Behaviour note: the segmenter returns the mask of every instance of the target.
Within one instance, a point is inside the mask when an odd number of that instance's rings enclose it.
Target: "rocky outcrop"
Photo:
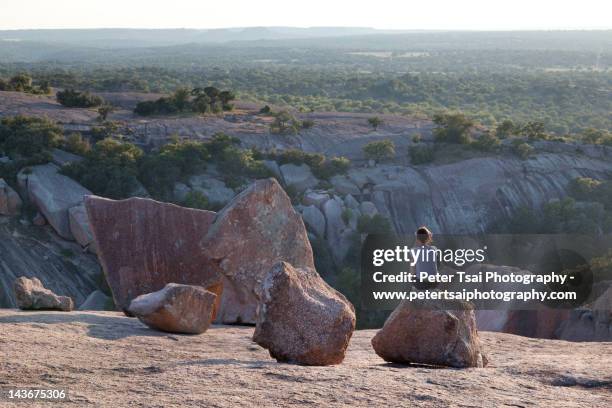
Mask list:
[[[275,179],[257,180],[232,200],[225,208],[218,213],[213,224],[199,246],[210,260],[221,268],[224,276],[224,292],[217,321],[228,323],[255,323],[257,300],[256,290],[271,267],[280,261],[285,261],[299,268],[314,268],[313,254],[302,219],[292,206],[289,198]]]
[[[14,216],[20,214],[22,205],[22,201],[20,197],[4,180],[5,179],[0,178],[0,215]]]
[[[279,361],[309,365],[327,365],[338,364],[342,362],[355,326],[355,313],[352,304],[341,294],[326,284],[313,268],[295,268],[284,261],[275,265],[266,276],[261,287],[260,302],[258,306],[257,324],[253,340],[263,347],[269,350],[271,356]]]
[[[314,187],[318,184],[318,180],[313,175],[309,166],[305,164],[300,165],[290,164],[285,164],[280,166],[280,170],[284,179],[285,185],[293,188],[299,192],[302,192]]]
[[[22,276],[39,278],[49,290],[69,296],[73,299],[76,305],[80,305],[90,293],[97,289],[100,281],[102,272],[98,263],[94,256],[82,252],[80,246],[73,242],[66,241],[58,236],[49,227],[45,228],[24,225],[15,218],[6,218],[0,217],[0,308],[16,308],[16,302],[12,288],[14,280]]]
[[[90,294],[84,302],[79,306],[78,310],[84,311],[87,310],[95,311],[110,310],[114,310],[109,306],[112,306],[112,300],[100,290],[96,290]]]
[[[221,295],[221,271],[217,263],[205,254],[199,244],[201,239],[209,229],[215,216],[213,212],[186,208],[142,198],[134,198],[118,201],[91,196],[85,200],[85,205],[97,246],[98,254],[117,307],[126,312],[132,300],[138,296],[160,290],[168,283],[177,283],[202,286],[218,295]]]
[[[416,306],[408,301],[403,301],[388,318],[383,327],[372,340],[372,345],[376,353],[386,361],[407,364],[420,364],[455,367],[457,368],[482,367],[487,364],[478,335],[473,309],[468,304],[461,302],[456,302],[456,310],[441,310],[433,304]]]
[[[27,170],[22,170],[18,176],[18,180],[21,190],[26,194],[28,198],[44,216],[49,223],[53,228],[62,238],[69,239],[74,239],[70,228],[69,213],[69,209],[82,203],[85,196],[92,193],[83,187],[75,181],[58,173],[59,168],[52,164],[31,167]]]
[[[441,165],[432,165],[417,169],[411,167],[380,165],[373,168],[360,168],[349,170],[349,176],[357,185],[361,183],[372,190],[371,200],[382,214],[391,220],[398,233],[411,233],[420,225],[428,225],[435,231],[458,234],[481,232],[495,221],[510,216],[520,207],[538,208],[552,199],[566,197],[568,182],[579,176],[606,179],[612,170],[610,161],[569,154],[541,153],[527,160],[522,160],[511,156],[501,157],[482,157]]]
[[[323,203],[323,211],[326,221],[326,238],[335,260],[340,263],[347,254],[352,242],[353,230],[345,223],[344,210],[345,209],[344,202],[337,196]]]
[[[14,287],[15,299],[18,307],[23,310],[48,310],[71,311],[75,308],[72,298],[65,296],[58,296],[50,290],[45,288],[40,280],[36,278],[30,279],[26,277],[19,277],[14,283]]]
[[[146,325],[157,330],[174,333],[195,334],[200,334],[206,331],[214,317],[216,294],[210,292],[199,286],[183,285],[171,283],[159,291],[142,295],[134,299],[129,307],[129,311]]]

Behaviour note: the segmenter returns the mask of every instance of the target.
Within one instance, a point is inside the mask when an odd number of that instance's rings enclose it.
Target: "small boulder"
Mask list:
[[[355,183],[353,183],[350,179],[345,176],[336,175],[331,178],[330,181],[334,189],[338,194],[343,195],[351,194],[352,195],[357,196],[361,194],[360,190]]]
[[[344,199],[344,202],[346,207],[351,209],[358,210],[360,206],[359,202],[350,194],[347,194]]]
[[[309,191],[304,194],[302,201],[306,206],[313,205],[318,208],[321,209],[324,203],[330,199],[329,194],[321,192],[315,191]]]
[[[95,311],[114,310],[108,306],[112,305],[112,301],[110,297],[106,295],[100,290],[96,290],[90,294],[84,302],[79,306],[78,310],[85,311],[89,310],[91,311]]]
[[[22,201],[20,197],[4,180],[5,179],[0,178],[0,215],[5,215],[10,216],[19,215],[21,211]]]
[[[307,189],[315,187],[319,182],[313,175],[309,166],[305,164],[300,165],[290,164],[285,164],[279,167],[286,185],[295,188],[299,192],[307,191]]]
[[[375,205],[375,204],[370,201],[365,201],[360,203],[360,212],[364,215],[371,217],[372,217],[379,213]]]
[[[216,206],[222,206],[229,202],[236,195],[234,191],[226,186],[226,185],[222,180],[206,175],[197,175],[190,178],[189,183],[193,190],[202,193],[208,200],[211,205]]]
[[[19,277],[14,283],[14,288],[15,300],[19,309],[26,310],[50,310],[71,311],[75,308],[73,301],[70,297],[57,295],[50,290],[45,288],[40,280],[36,278]]]
[[[461,368],[474,367],[484,367],[487,361],[482,351],[482,347],[477,332],[474,311],[469,304],[462,302],[456,302],[456,310],[442,310],[432,303],[428,304],[416,305],[409,301],[403,301],[393,312],[386,321],[383,328],[373,337],[372,344],[375,352],[386,361],[390,362],[408,364],[421,364]]]
[[[324,237],[326,225],[325,217],[317,207],[312,205],[305,207],[302,211],[302,217],[306,226],[316,234],[320,238]]]
[[[262,283],[255,332],[252,340],[269,350],[271,356],[279,361],[309,365],[329,365],[342,363],[355,326],[355,314],[353,305],[341,294],[326,284],[313,268],[295,268],[285,262],[280,262],[271,269]]]
[[[186,199],[189,193],[192,191],[190,187],[183,183],[179,182],[178,182],[174,184],[173,195],[175,200],[179,202],[184,202]]]
[[[132,301],[128,311],[135,316],[146,325],[154,329],[166,332],[192,334],[201,334],[208,329],[214,316],[215,302],[217,295],[199,286],[185,285],[170,283],[159,291],[139,296]]]

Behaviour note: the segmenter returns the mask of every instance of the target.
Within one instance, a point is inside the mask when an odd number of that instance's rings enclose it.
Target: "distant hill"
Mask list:
[[[205,30],[191,29],[82,29],[8,30],[0,31],[0,40],[15,42],[21,42],[26,41],[70,44],[83,46],[114,47],[160,46],[193,43],[220,43],[237,41],[296,39],[303,39],[327,37],[336,37],[385,33],[398,33],[402,31],[394,31],[376,30],[371,28],[329,27],[302,28],[282,27],[251,27],[249,28],[230,28]]]

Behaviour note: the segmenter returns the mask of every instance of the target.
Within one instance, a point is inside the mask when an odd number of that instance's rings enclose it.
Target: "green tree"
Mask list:
[[[99,120],[102,121],[106,121],[108,117],[108,115],[114,111],[115,109],[113,105],[109,104],[104,104],[98,108]]]
[[[28,117],[19,115],[14,117],[7,117],[0,120],[0,150],[11,156],[16,156],[31,157],[51,148],[57,147],[63,138],[62,130],[51,120],[44,118]]]
[[[376,131],[380,125],[381,126],[383,124],[383,120],[380,117],[376,116],[375,117],[371,117],[367,120],[369,125]]]
[[[436,141],[440,142],[464,144],[468,144],[472,142],[471,132],[474,126],[474,122],[461,113],[454,113],[450,114],[434,114],[433,121],[436,127],[433,132]]]
[[[512,136],[516,130],[516,128],[514,124],[511,120],[504,120],[503,122],[496,127],[495,133],[498,138],[503,139]]]
[[[395,146],[394,142],[388,139],[378,141],[374,141],[367,144],[363,147],[363,151],[367,159],[373,159],[371,160],[381,161],[395,157]]]

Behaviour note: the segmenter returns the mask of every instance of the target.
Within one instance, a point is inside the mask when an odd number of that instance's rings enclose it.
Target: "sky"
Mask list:
[[[612,29],[612,0],[378,0],[372,1],[352,0],[225,0],[168,0],[0,0],[0,29],[49,28],[212,28],[274,26],[313,27],[319,26],[350,27],[370,27],[384,29],[498,30],[555,29]]]

